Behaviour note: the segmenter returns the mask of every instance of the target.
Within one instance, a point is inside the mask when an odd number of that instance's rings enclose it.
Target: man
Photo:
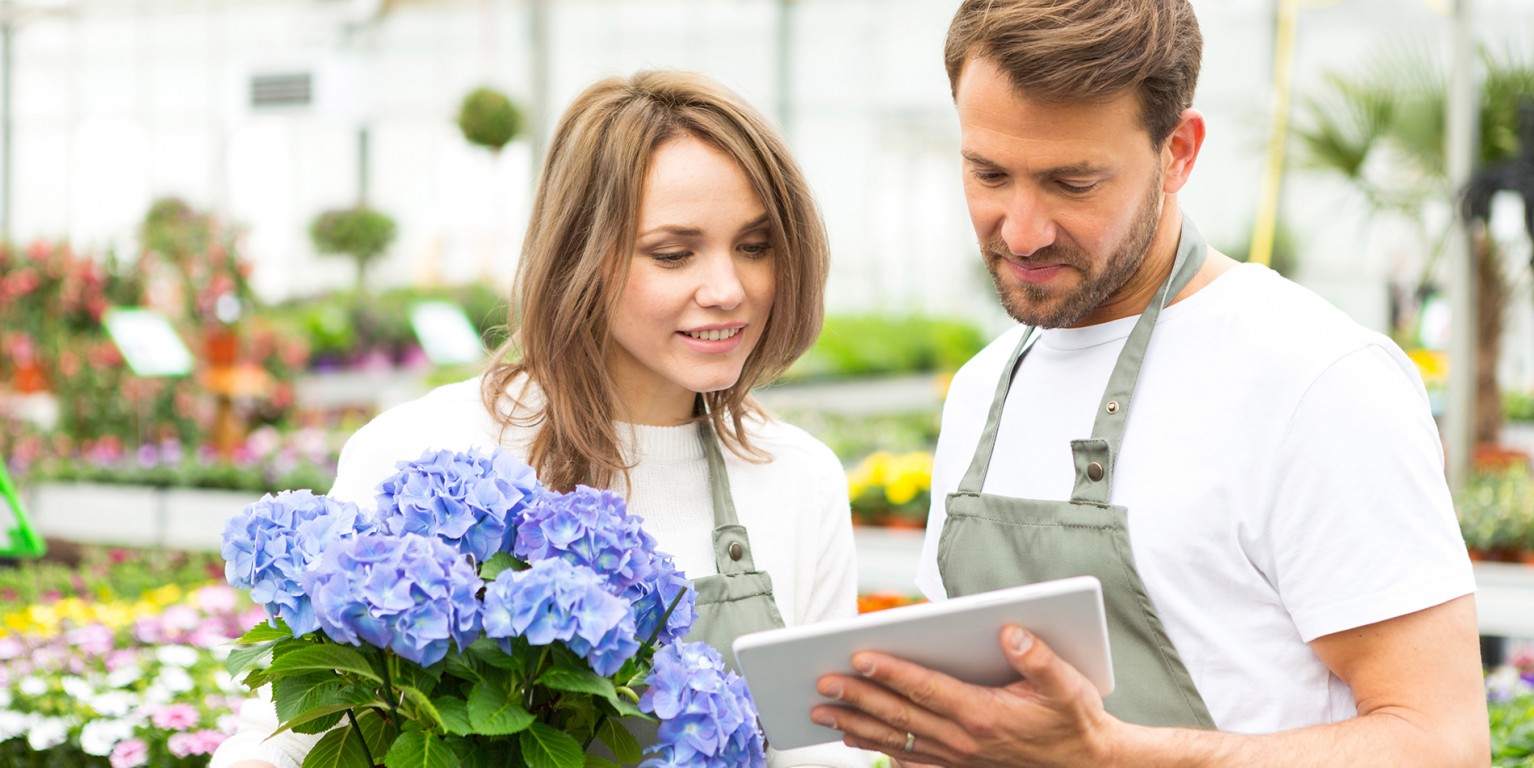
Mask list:
[[[1192,108],[1202,41],[1188,0],[964,0],[950,28],[945,57],[959,117],[967,207],[1003,306],[1024,326],[1003,335],[958,372],[947,400],[933,481],[934,507],[917,583],[933,599],[1083,573],[1103,581],[1117,686],[1106,700],[1074,669],[1020,627],[1005,627],[999,641],[1024,681],[1002,688],[975,687],[885,655],[863,652],[852,659],[860,676],[826,675],[819,689],[842,705],[815,707],[814,720],[844,732],[850,745],[882,750],[906,763],[981,766],[1485,766],[1489,752],[1470,570],[1443,477],[1441,448],[1420,381],[1399,348],[1273,272],[1212,252],[1177,206],[1205,138],[1205,119]]]

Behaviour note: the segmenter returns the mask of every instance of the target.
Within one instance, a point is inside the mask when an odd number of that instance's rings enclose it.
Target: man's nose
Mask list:
[[[704,260],[703,271],[696,295],[698,303],[703,306],[728,310],[736,307],[743,301],[745,293],[735,262],[730,253],[713,253]]]
[[[1000,235],[1012,254],[1025,257],[1054,242],[1056,235],[1054,223],[1035,192],[1025,189],[1017,189],[1005,210]]]

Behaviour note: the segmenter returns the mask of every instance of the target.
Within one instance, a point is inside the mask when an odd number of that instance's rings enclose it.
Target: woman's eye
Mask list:
[[[738,248],[749,256],[756,257],[766,256],[771,252],[772,246],[770,242],[761,242],[757,243],[751,243],[743,244]]]
[[[689,257],[692,253],[683,251],[677,252],[652,253],[651,258],[663,265],[678,265]]]

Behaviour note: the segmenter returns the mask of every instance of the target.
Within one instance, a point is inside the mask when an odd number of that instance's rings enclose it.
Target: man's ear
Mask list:
[[[1205,137],[1206,128],[1204,116],[1196,110],[1190,108],[1183,111],[1177,123],[1163,145],[1161,152],[1163,193],[1175,194],[1186,184],[1191,175]]]

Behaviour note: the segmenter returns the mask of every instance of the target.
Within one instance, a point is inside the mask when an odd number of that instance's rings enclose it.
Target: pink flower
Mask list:
[[[102,624],[91,624],[70,631],[66,637],[70,643],[84,653],[91,656],[102,656],[113,650],[113,632]]]
[[[205,613],[214,615],[231,613],[238,605],[238,594],[232,587],[221,585],[209,585],[198,590],[195,594],[195,600],[198,605]]]
[[[138,651],[127,649],[121,649],[110,652],[106,657],[105,664],[108,672],[116,671],[117,669],[137,663],[139,656]]]
[[[7,660],[15,658],[21,655],[25,650],[21,643],[13,637],[0,637],[0,660]]]
[[[178,731],[185,731],[198,724],[199,717],[195,708],[187,704],[171,704],[163,707],[151,715],[151,722],[157,727],[165,730]]]
[[[136,768],[147,764],[148,747],[141,739],[131,738],[117,743],[109,757],[109,762],[112,768]]]

